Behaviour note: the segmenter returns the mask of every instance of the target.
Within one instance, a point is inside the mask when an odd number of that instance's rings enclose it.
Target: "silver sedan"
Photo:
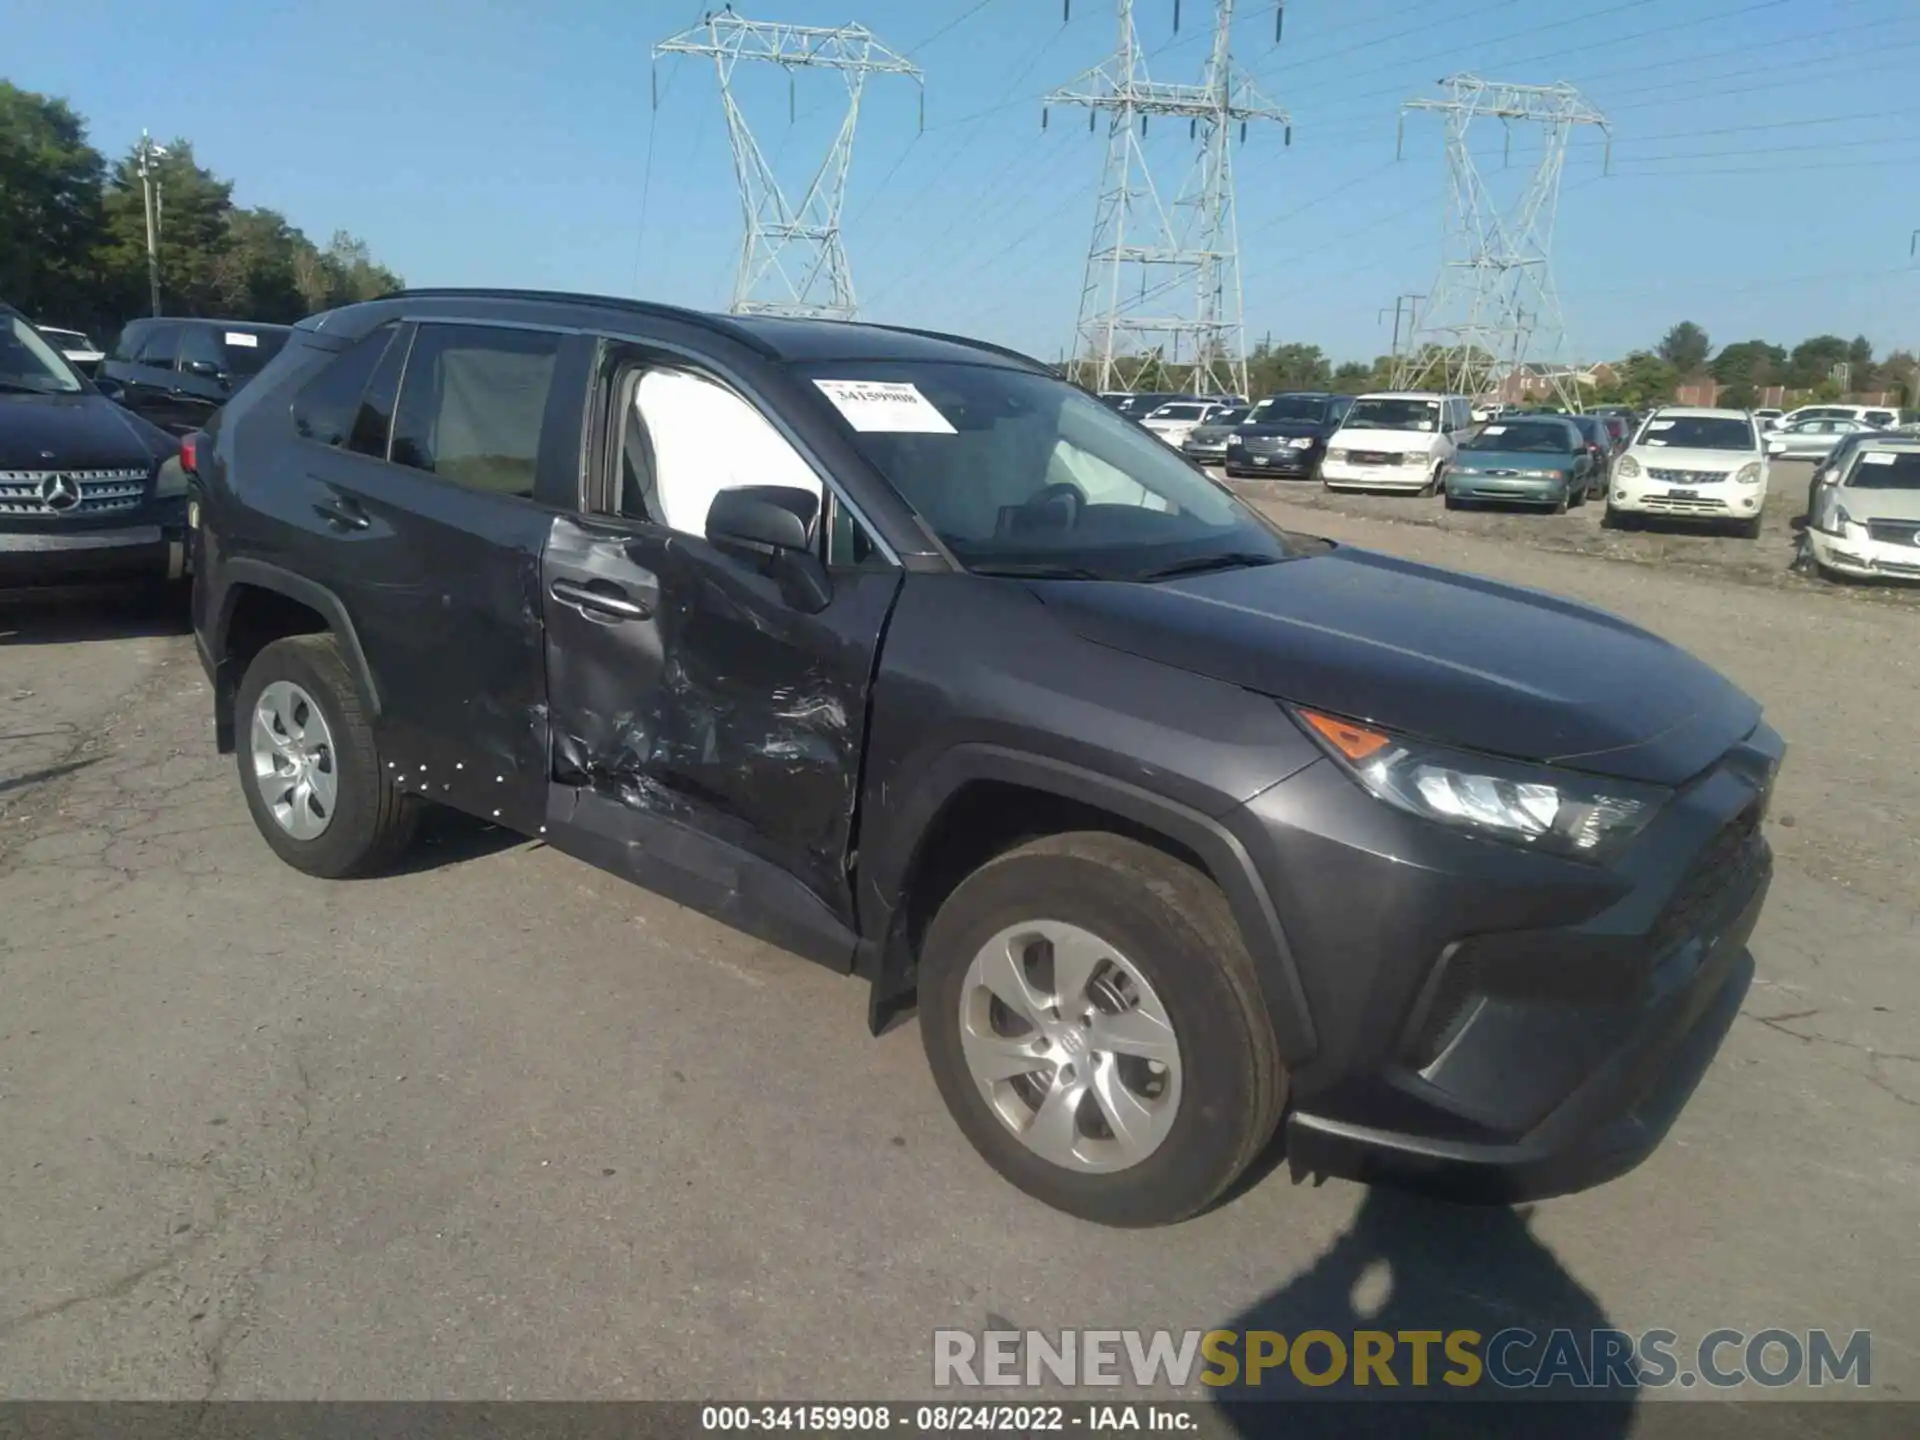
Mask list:
[[[1827,418],[1806,420],[1766,433],[1765,441],[1769,458],[1824,460],[1842,439],[1851,434],[1867,431],[1873,428],[1857,421]]]

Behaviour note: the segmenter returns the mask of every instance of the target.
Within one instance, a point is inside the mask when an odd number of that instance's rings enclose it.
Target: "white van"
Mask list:
[[[1433,392],[1382,392],[1358,396],[1329,440],[1321,469],[1323,483],[1328,490],[1402,490],[1422,494],[1434,494],[1458,444],[1473,427],[1470,398]]]

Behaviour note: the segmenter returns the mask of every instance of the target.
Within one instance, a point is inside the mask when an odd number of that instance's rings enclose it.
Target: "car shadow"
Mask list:
[[[1368,1188],[1349,1225],[1305,1271],[1218,1327],[1241,1335],[1240,1357],[1250,1354],[1249,1331],[1275,1332],[1292,1346],[1309,1331],[1334,1336],[1350,1354],[1344,1373],[1332,1384],[1306,1385],[1288,1361],[1262,1373],[1258,1386],[1239,1381],[1214,1393],[1232,1433],[1311,1435],[1548,1433],[1566,1440],[1607,1440],[1631,1433],[1636,1392],[1626,1387],[1579,1389],[1561,1381],[1534,1391],[1501,1388],[1492,1379],[1542,1366],[1558,1331],[1569,1332],[1581,1357],[1590,1357],[1590,1336],[1614,1330],[1598,1298],[1572,1275],[1531,1228],[1533,1207],[1457,1205],[1384,1187]],[[1379,1332],[1372,1342],[1398,1383],[1384,1389],[1376,1367],[1366,1388],[1354,1385],[1355,1332]],[[1463,1385],[1468,1370],[1446,1347],[1462,1330],[1478,1333],[1471,1348],[1487,1371],[1477,1384]],[[1303,1361],[1308,1375],[1325,1376],[1332,1367],[1332,1351],[1317,1336]],[[1424,1347],[1428,1356],[1425,1386],[1418,1385],[1414,1353]],[[1516,1329],[1538,1338],[1490,1341]],[[1550,1413],[1524,1402],[1529,1399],[1555,1399]],[[1416,1332],[1434,1336],[1423,1345],[1403,1338]]]
[[[75,586],[16,592],[0,592],[0,647],[23,645],[52,645],[155,636],[179,636],[191,632],[191,618],[186,587],[174,585]]]
[[[15,776],[0,775],[0,797],[66,776],[98,763],[102,757],[95,756],[56,764]],[[0,735],[0,744],[12,739],[33,737]]]
[[[536,844],[525,835],[445,806],[429,805],[422,814],[417,835],[404,854],[381,872],[387,876],[416,875],[482,858],[519,846]]]

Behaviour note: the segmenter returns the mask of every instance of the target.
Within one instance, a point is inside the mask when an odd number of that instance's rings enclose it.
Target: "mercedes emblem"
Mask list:
[[[39,492],[42,502],[49,510],[63,513],[71,510],[79,504],[81,497],[80,484],[71,476],[64,473],[55,473],[46,477],[41,484]]]

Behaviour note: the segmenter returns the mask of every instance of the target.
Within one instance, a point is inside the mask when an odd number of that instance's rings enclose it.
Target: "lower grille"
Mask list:
[[[1690,513],[1722,514],[1731,513],[1730,506],[1723,500],[1706,497],[1676,497],[1669,495],[1646,495],[1642,502],[1648,509]]]
[[[1399,452],[1356,451],[1348,451],[1348,458],[1351,463],[1362,465],[1383,466],[1394,466],[1402,463],[1403,457]]]
[[[82,471],[0,471],[0,516],[34,516],[45,517],[88,516],[138,508],[145,499],[148,475],[144,468]]]

